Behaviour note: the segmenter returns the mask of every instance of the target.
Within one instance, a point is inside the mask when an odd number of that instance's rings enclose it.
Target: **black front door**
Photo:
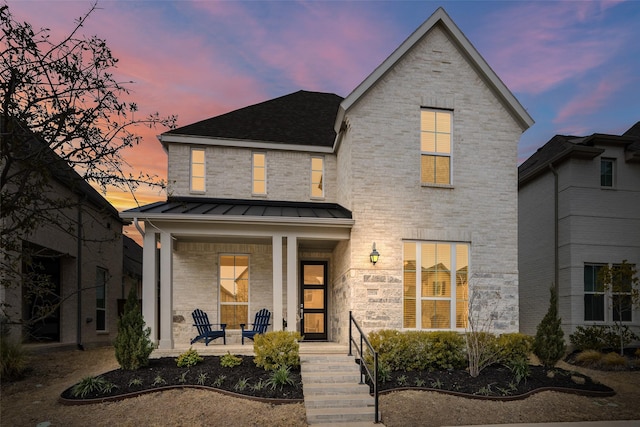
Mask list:
[[[301,293],[300,291],[301,299],[300,304],[302,312],[301,321],[301,329],[304,340],[327,340],[327,262],[319,261],[303,261],[301,264]]]

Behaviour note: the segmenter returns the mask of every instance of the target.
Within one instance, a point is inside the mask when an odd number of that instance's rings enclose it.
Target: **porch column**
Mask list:
[[[142,310],[145,326],[151,328],[150,340],[157,345],[158,341],[157,314],[157,296],[156,292],[157,286],[157,261],[156,257],[157,247],[157,233],[151,232],[152,227],[146,227],[143,242],[143,264],[142,287]]]
[[[272,237],[272,251],[273,273],[272,285],[273,301],[273,331],[282,331],[283,317],[283,274],[282,270],[283,236],[280,234],[274,234]]]
[[[297,258],[297,237],[289,235],[287,238],[287,326],[288,331],[294,331],[299,330],[297,319],[299,311],[298,284],[297,275],[298,277],[297,266],[298,265]]]
[[[172,325],[173,321],[172,304],[172,237],[170,233],[166,232],[161,232],[160,263],[160,278],[161,282],[160,287],[160,334],[159,349],[173,349],[173,340]]]

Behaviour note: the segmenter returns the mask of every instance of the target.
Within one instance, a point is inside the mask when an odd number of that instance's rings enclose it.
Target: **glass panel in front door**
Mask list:
[[[327,338],[326,329],[326,302],[327,298],[326,289],[326,262],[302,262],[302,294],[303,322],[302,333],[306,340],[324,340]]]

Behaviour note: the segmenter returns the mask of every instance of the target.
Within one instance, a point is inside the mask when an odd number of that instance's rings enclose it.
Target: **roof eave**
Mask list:
[[[155,213],[153,214],[129,210],[120,213],[121,218],[131,220],[148,220],[178,222],[203,223],[257,225],[281,225],[308,226],[316,226],[320,227],[327,226],[343,228],[351,228],[355,223],[354,219],[338,218],[289,217],[259,217],[253,216],[249,217],[240,215],[198,215]]]
[[[267,149],[272,150],[297,151],[307,152],[328,153],[334,152],[331,146],[308,145],[271,142],[267,141],[245,140],[226,138],[216,138],[204,136],[177,134],[162,134],[159,139],[165,148],[168,143],[190,144],[231,147],[259,149],[263,150]]]
[[[584,159],[589,160],[601,155],[606,150],[594,147],[581,145],[574,145],[559,153],[548,161],[541,164],[525,174],[519,178],[518,183],[519,187],[529,182],[544,172],[548,170],[550,164],[551,165],[555,166],[570,158]]]

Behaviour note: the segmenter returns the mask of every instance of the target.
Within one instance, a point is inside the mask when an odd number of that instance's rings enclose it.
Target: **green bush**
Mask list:
[[[154,348],[154,346],[149,337],[151,332],[149,327],[145,328],[145,324],[138,301],[135,288],[131,288],[124,309],[124,313],[118,320],[118,333],[115,339],[114,345],[116,358],[122,369],[127,370],[134,370],[148,365],[149,361],[149,357]]]
[[[27,352],[19,341],[12,339],[9,335],[9,328],[5,320],[1,318],[0,323],[0,377],[4,380],[9,380],[20,379],[24,374],[28,367],[28,361]]]
[[[533,341],[533,337],[519,333],[509,333],[500,335],[497,339],[497,344],[501,363],[510,366],[515,363],[519,363],[523,360],[528,360],[530,354],[532,350]]]
[[[392,371],[399,370],[411,371],[418,370],[451,369],[460,368],[465,365],[464,344],[464,339],[459,333],[448,331],[413,331],[401,332],[393,330],[382,330],[372,332],[367,336],[373,347],[379,354],[379,364]],[[365,360],[368,364],[372,364],[372,355],[366,355]]]
[[[578,351],[594,350],[599,352],[604,347],[603,332],[601,327],[595,326],[587,326],[589,327],[578,326],[574,332],[575,333],[570,334],[569,339],[574,349]]]
[[[608,325],[604,326],[597,325],[585,326],[578,326],[575,331],[568,337],[575,350],[579,351],[590,350],[602,351],[604,349],[614,349],[620,347],[621,334],[624,347],[640,337],[631,331],[627,326],[623,326],[619,332],[615,326]]]
[[[538,325],[533,345],[533,351],[540,360],[543,365],[547,368],[553,367],[564,355],[566,348],[564,341],[564,333],[561,327],[561,320],[558,315],[557,304],[557,293],[553,285],[550,289],[550,301],[549,308],[542,320]]]
[[[254,339],[254,354],[255,352],[254,362],[257,366],[262,367],[266,370],[276,370],[283,367],[296,367],[300,365],[299,352],[299,345],[298,341],[302,338],[299,332],[289,331],[273,331],[262,334],[257,334]]]
[[[177,359],[175,359],[178,367],[191,367],[204,360],[198,353],[197,350],[191,348],[183,353],[179,355]]]
[[[230,368],[235,367],[241,364],[243,359],[240,357],[232,355],[228,352],[227,354],[220,357],[220,364],[222,367],[226,367]]]
[[[92,393],[99,393],[103,394],[108,393],[118,386],[108,381],[101,376],[93,377],[89,376],[84,378],[71,389],[72,396],[84,398]]]

